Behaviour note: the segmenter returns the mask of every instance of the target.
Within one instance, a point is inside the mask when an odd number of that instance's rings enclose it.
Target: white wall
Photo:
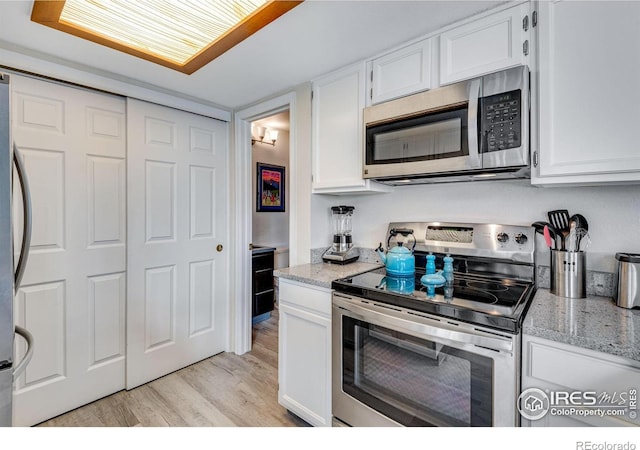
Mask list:
[[[581,213],[587,218],[592,242],[587,255],[587,265],[590,270],[615,272],[615,253],[621,251],[640,253],[640,185],[592,187],[540,188],[531,186],[527,180],[511,181],[489,181],[396,187],[392,193],[360,196],[336,196],[314,195],[312,202],[312,235],[311,248],[326,247],[330,245],[332,232],[329,217],[329,206],[336,204],[346,204],[355,206],[353,221],[353,238],[357,247],[375,248],[386,236],[388,223],[394,221],[441,221],[503,223],[507,224],[528,225],[538,220],[547,220],[546,211],[556,209],[568,209],[570,214]],[[542,237],[538,235],[536,239],[538,262],[543,265],[548,265],[548,255]]]
[[[144,87],[131,78],[124,81],[110,77],[110,74],[88,66],[80,65],[81,69],[70,66],[65,66],[63,61],[59,61],[55,58],[42,54],[37,57],[0,48],[0,60],[3,67],[9,67],[29,73],[37,74],[72,83],[124,96],[131,97],[222,120],[227,122],[231,120],[231,113],[227,108],[221,107],[199,99],[188,98],[184,94],[167,92],[163,89],[153,86]]]
[[[333,231],[331,223],[331,207],[341,205],[355,205],[359,197],[351,196],[344,196],[312,194],[311,199],[312,216],[311,219],[311,249],[331,246],[332,242]],[[360,214],[360,207],[356,205],[353,224],[354,228],[353,232],[356,245],[362,247],[374,247],[362,239],[362,226]]]
[[[254,197],[254,202],[252,211],[252,240],[254,244],[278,247],[289,247],[289,212],[291,208],[289,184],[290,175],[289,166],[289,132],[285,130],[280,130],[275,146],[268,145],[257,142],[252,146],[252,182]],[[271,164],[285,167],[285,212],[256,212],[255,194],[257,190],[257,162]]]

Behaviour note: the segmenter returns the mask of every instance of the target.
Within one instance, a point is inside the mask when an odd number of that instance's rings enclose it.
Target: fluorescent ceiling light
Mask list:
[[[59,1],[35,0],[31,20],[45,25],[189,74],[195,71],[302,2],[300,1],[237,0],[74,0]]]
[[[264,4],[267,0],[170,2],[159,0],[131,1],[100,1],[66,0],[59,21],[83,29],[117,42],[155,55],[178,64],[183,64],[212,42],[216,40]]]

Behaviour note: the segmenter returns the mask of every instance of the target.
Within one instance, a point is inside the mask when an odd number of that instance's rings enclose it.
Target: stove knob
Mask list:
[[[503,232],[501,232],[497,234],[497,238],[498,242],[502,243],[506,243],[509,239],[509,235]]]
[[[520,233],[515,236],[515,240],[518,244],[522,245],[526,243],[528,239],[528,237],[524,234]]]

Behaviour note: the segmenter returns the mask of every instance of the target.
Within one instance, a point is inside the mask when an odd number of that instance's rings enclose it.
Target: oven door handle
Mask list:
[[[430,325],[425,322],[439,319],[431,319],[412,313],[410,318],[401,317],[406,313],[400,310],[379,306],[368,302],[365,308],[358,299],[351,298],[334,293],[333,302],[334,306],[350,312],[352,317],[367,322],[389,328],[421,338],[457,347],[463,344],[473,345],[497,351],[512,353],[514,349],[512,339],[487,336],[485,333],[471,329],[460,329],[459,326],[449,324],[443,320],[436,325]]]

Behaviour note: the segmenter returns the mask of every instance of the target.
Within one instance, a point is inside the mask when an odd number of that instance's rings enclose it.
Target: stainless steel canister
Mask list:
[[[576,252],[572,252],[561,250],[551,250],[551,259],[550,264],[551,268],[550,285],[550,292],[555,295],[570,298],[586,298],[586,253],[582,251]]]
[[[617,261],[616,276],[617,281],[616,292],[616,304],[621,307],[628,308],[640,307],[640,254],[622,253],[617,253],[615,257]]]

